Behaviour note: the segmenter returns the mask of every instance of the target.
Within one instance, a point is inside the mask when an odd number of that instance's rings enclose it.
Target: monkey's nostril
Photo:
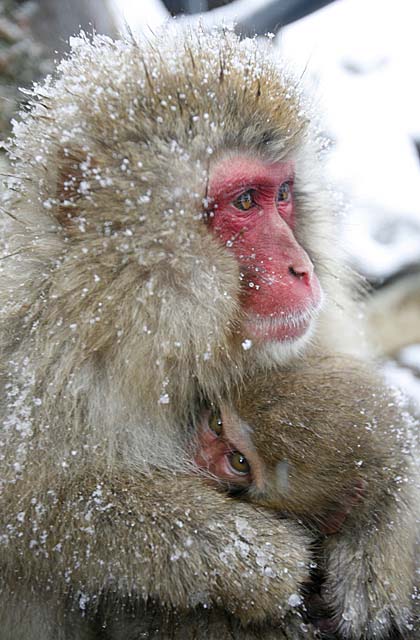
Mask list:
[[[312,276],[313,274],[313,270],[312,265],[302,265],[301,267],[289,266],[288,270],[290,275],[302,281],[307,285],[311,285]]]
[[[303,278],[307,273],[307,271],[303,269],[296,269],[292,266],[289,266],[289,273],[295,277],[299,278]]]

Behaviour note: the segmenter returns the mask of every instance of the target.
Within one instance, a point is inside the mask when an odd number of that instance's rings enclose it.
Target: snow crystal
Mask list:
[[[250,549],[250,545],[243,541],[239,539],[235,541],[235,547],[238,551],[240,556],[244,558],[248,557]]]
[[[262,569],[261,573],[265,576],[270,578],[274,578],[278,575],[273,568],[269,564],[273,562],[273,556],[271,547],[270,543],[266,543],[264,548],[258,548],[256,555],[256,564]]]
[[[81,180],[78,189],[82,195],[87,195],[90,189],[90,184],[88,181],[84,180]]]
[[[249,522],[245,518],[237,517],[235,520],[235,526],[237,531],[240,536],[248,540],[250,540],[255,536],[255,532],[253,528]]]
[[[90,599],[89,595],[84,593],[80,592],[78,598],[79,609],[82,611],[85,611],[90,600]]]
[[[346,621],[350,621],[354,619],[356,615],[356,613],[355,609],[351,607],[347,607],[347,608],[342,614],[342,619]]]
[[[267,566],[265,567],[264,568],[263,573],[266,577],[271,578],[275,578],[277,574],[271,567]]]
[[[303,601],[301,596],[299,594],[295,593],[296,594],[293,594],[289,597],[288,602],[289,606],[293,607],[297,607],[302,604]]]

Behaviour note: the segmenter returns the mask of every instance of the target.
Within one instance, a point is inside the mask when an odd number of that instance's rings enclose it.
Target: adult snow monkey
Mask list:
[[[312,637],[293,606],[294,596],[309,575],[310,535],[295,523],[231,500],[189,476],[189,423],[204,397],[219,398],[255,366],[277,367],[303,351],[322,353],[325,347],[357,349],[359,338],[347,339],[355,325],[342,266],[336,255],[337,233],[334,206],[322,182],[316,135],[294,83],[254,41],[241,41],[232,33],[163,34],[152,43],[114,42],[105,37],[73,38],[71,56],[60,64],[57,74],[35,90],[29,110],[22,116],[9,147],[15,171],[1,207],[5,214],[5,253],[1,263],[1,376],[3,385],[1,454],[2,592],[0,631],[2,640],[89,638],[89,624],[105,600],[117,610],[135,602],[151,635],[183,633],[193,618],[209,637]]]

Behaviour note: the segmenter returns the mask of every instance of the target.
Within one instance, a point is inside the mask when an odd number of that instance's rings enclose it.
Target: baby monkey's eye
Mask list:
[[[223,427],[223,423],[220,412],[213,410],[210,415],[208,423],[211,430],[212,431],[218,436],[222,435]]]
[[[238,451],[233,451],[229,456],[229,460],[230,464],[235,471],[242,474],[246,474],[250,473],[250,466],[245,457]]]
[[[287,202],[290,200],[291,194],[291,186],[290,182],[286,181],[280,185],[277,195],[277,201],[278,203]]]
[[[254,190],[248,190],[240,195],[234,202],[233,200],[233,205],[238,209],[242,211],[247,211],[254,207],[256,203],[254,197]]]

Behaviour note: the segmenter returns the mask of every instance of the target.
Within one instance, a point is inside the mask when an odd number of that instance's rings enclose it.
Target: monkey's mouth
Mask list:
[[[272,341],[291,342],[296,340],[306,334],[315,321],[319,313],[322,302],[303,311],[293,312],[284,312],[268,316],[264,316],[256,314],[248,314],[244,323],[244,329],[246,336],[259,341]]]

